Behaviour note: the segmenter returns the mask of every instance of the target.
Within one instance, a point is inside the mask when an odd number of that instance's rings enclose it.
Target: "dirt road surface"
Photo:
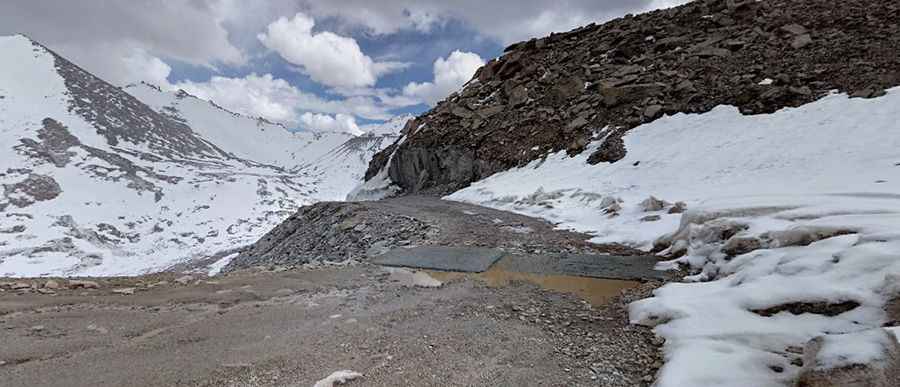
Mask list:
[[[594,308],[575,296],[541,289],[523,282],[494,288],[475,278],[460,278],[439,288],[410,287],[393,279],[383,268],[363,265],[274,272],[242,272],[181,285],[165,275],[141,278],[97,280],[101,288],[60,290],[54,295],[8,291],[0,293],[0,386],[309,386],[336,370],[349,369],[365,374],[350,385],[370,386],[525,385],[561,386],[566,385],[638,386],[653,371],[658,355],[652,334],[645,329],[626,325],[622,298]],[[627,290],[631,299],[647,292],[651,284]],[[136,293],[128,295],[113,292],[134,287]]]
[[[649,385],[661,364],[658,342],[648,329],[627,324],[626,304],[647,295],[658,283],[615,282],[492,271],[483,275],[432,275],[444,282],[440,287],[414,286],[424,278],[363,262],[343,265],[260,266],[213,277],[167,273],[127,278],[95,278],[77,287],[66,279],[55,279],[52,287],[43,279],[0,279],[0,386],[311,386],[336,370],[352,370],[363,374],[349,386],[626,386]],[[581,246],[579,238],[561,234],[540,221],[461,204],[413,205],[385,202],[375,205],[384,210],[397,211],[437,226],[442,244],[485,245],[510,243],[486,229],[496,226],[519,236],[512,251],[532,240],[543,249],[550,245]],[[512,226],[529,228],[526,234]],[[447,216],[448,210],[465,214]],[[466,219],[462,225],[452,219]]]

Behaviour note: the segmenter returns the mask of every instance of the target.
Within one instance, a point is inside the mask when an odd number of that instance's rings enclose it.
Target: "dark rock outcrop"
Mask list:
[[[834,90],[865,98],[881,96],[886,88],[900,84],[900,3],[893,1],[853,0],[699,0],[679,7],[620,18],[602,25],[592,24],[572,31],[510,45],[503,56],[487,63],[463,89],[447,98],[406,129],[407,139],[376,156],[366,177],[371,178],[390,161],[389,177],[407,193],[448,193],[502,170],[543,157],[549,152],[567,150],[570,155],[582,152],[590,139],[607,141],[589,158],[590,163],[616,162],[627,152],[620,136],[630,128],[675,113],[701,113],[723,104],[736,106],[745,114],[761,114],[811,102]]]

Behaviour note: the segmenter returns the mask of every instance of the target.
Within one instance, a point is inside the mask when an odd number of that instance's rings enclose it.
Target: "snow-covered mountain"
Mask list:
[[[277,124],[237,114],[182,92],[167,92],[148,84],[131,85],[123,89],[107,83],[24,36],[0,37],[0,186],[0,275],[101,275],[134,274],[161,269],[183,261],[220,255],[254,241],[300,206],[316,201],[343,198],[364,172],[370,156],[395,139],[390,133],[358,137],[345,133],[292,132]]]

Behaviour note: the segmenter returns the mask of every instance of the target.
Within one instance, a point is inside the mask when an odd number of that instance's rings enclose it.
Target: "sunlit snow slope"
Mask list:
[[[669,266],[680,265],[693,270],[686,283],[671,283],[655,291],[654,297],[631,304],[631,321],[655,327],[655,332],[665,339],[666,364],[661,371],[658,386],[791,386],[801,371],[801,351],[814,337],[823,336],[822,347],[810,369],[860,366],[879,359],[893,343],[881,327],[887,322],[884,304],[900,294],[900,87],[879,98],[863,99],[834,94],[810,104],[765,115],[744,116],[734,107],[720,106],[705,114],[669,116],[631,130],[624,138],[628,155],[615,163],[586,164],[587,151],[571,159],[563,151],[524,167],[494,175],[448,197],[546,218],[566,227],[592,233],[598,242],[623,242],[677,257]],[[798,305],[809,305],[809,313],[791,312]],[[817,308],[837,311],[818,313]]]
[[[278,125],[233,113],[181,92],[165,92],[146,84],[130,86],[123,90],[106,83],[23,36],[0,37],[0,251],[0,276],[79,275],[130,275],[159,270],[181,262],[220,255],[254,241],[302,205],[320,200],[344,197],[354,184],[340,185],[361,178],[370,155],[394,139],[389,135],[370,136],[360,145],[360,139],[345,133],[290,132]]]

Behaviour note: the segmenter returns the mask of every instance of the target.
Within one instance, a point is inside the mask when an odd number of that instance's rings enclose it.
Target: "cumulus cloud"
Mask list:
[[[402,90],[405,96],[416,98],[432,106],[463,86],[466,82],[470,80],[478,68],[484,65],[484,61],[478,54],[456,50],[446,58],[438,58],[434,63],[433,68],[434,78],[432,82],[416,83],[410,83]]]
[[[28,0],[26,1],[0,1],[0,35],[23,33],[47,45],[69,59],[113,83],[121,84],[141,80],[153,81],[161,75],[160,58],[174,59],[196,65],[213,67],[218,64],[239,65],[246,61],[242,51],[230,43],[217,0],[173,1],[81,1]]]
[[[0,34],[25,33],[102,78],[119,85],[143,80],[168,88],[180,88],[241,113],[299,125],[305,113],[326,116],[353,129],[343,117],[372,120],[389,120],[396,109],[424,102],[432,105],[465,83],[483,61],[474,54],[458,52],[433,63],[434,79],[423,83],[409,83],[403,90],[375,88],[381,76],[404,68],[407,64],[367,56],[353,37],[361,33],[387,39],[398,31],[434,32],[434,28],[450,22],[471,28],[480,38],[506,43],[569,29],[592,22],[600,22],[626,13],[676,5],[686,0],[561,0],[550,7],[544,0],[462,0],[451,2],[440,0],[348,0],[334,1],[200,0],[178,1],[148,0],[70,1],[44,0],[0,1]],[[232,74],[263,73],[284,71],[282,62],[271,66],[260,58],[272,50],[314,80],[329,88],[327,95],[310,93],[272,75],[218,76],[220,68]],[[432,60],[403,53],[409,36],[399,37],[391,60]],[[177,73],[195,80],[169,84],[173,67],[190,69],[189,73]],[[327,118],[307,116],[310,123],[325,125]],[[330,31],[319,31],[315,21],[325,20]],[[424,39],[443,39],[438,35],[419,35]],[[441,47],[461,47],[455,41]],[[212,75],[207,82],[195,79]]]
[[[381,75],[404,68],[406,64],[395,62],[376,62],[363,53],[356,41],[352,38],[338,35],[327,31],[314,33],[315,20],[302,13],[298,13],[291,19],[282,17],[268,25],[266,33],[259,34],[258,38],[263,45],[276,52],[285,60],[300,67],[313,80],[327,86],[339,88],[372,87]]]
[[[168,78],[172,70],[170,66],[159,58],[151,55],[144,50],[139,48],[134,48],[130,54],[122,58],[122,68],[123,74],[117,77],[123,80],[130,75],[139,75],[139,80],[151,83],[165,88],[169,88],[169,83]]]
[[[385,0],[374,2],[367,0],[315,1],[306,0],[306,5],[313,16],[338,18],[349,26],[363,26],[373,34],[391,34],[403,29],[426,31],[449,20],[459,20],[480,33],[504,43],[508,43],[546,35],[552,32],[566,31],[593,22],[602,22],[629,12],[634,13],[662,7],[668,7],[687,2],[687,0],[559,0],[551,4],[543,0],[498,0],[494,1],[472,0],[460,0],[449,2],[442,0]]]
[[[318,98],[311,95],[305,95],[282,79],[276,79],[270,74],[261,75],[251,74],[242,78],[232,78],[217,76],[212,77],[208,82],[198,82],[186,81],[173,85],[204,100],[210,100],[224,107],[242,114],[262,117],[276,121],[285,122],[293,121],[295,117],[294,107],[303,101],[308,102],[314,101]]]
[[[357,124],[354,117],[343,114],[337,114],[333,116],[325,114],[319,114],[307,112],[300,116],[300,124],[303,128],[314,131],[346,132],[358,136],[364,134]]]
[[[300,124],[302,113],[308,112],[361,117],[374,120],[388,120],[394,115],[389,111],[395,107],[381,100],[378,95],[363,95],[340,99],[329,100],[311,93],[304,92],[282,79],[276,78],[269,74],[260,75],[250,74],[244,77],[229,77],[215,76],[205,82],[183,81],[169,87],[173,89],[181,89],[202,99],[209,100],[230,110],[250,116],[256,116],[289,124]]]

